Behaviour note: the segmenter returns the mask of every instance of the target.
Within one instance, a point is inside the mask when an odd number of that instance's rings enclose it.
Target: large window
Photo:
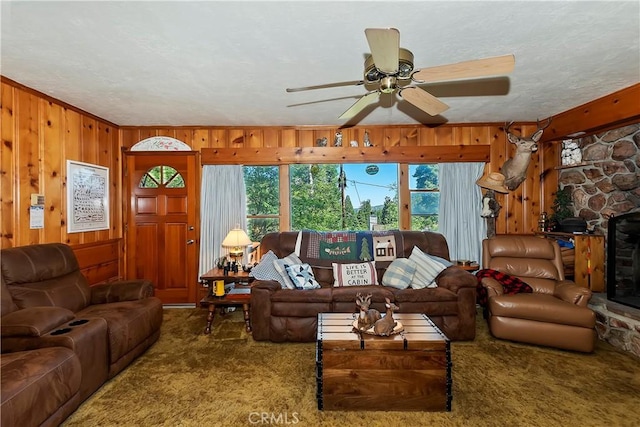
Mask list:
[[[247,203],[247,221],[248,235],[252,241],[260,241],[266,233],[279,231],[280,200],[279,199],[279,170],[278,166],[245,166],[243,169],[246,189]]]
[[[436,164],[421,164],[419,165],[409,165],[409,183],[411,210],[411,230],[438,231],[438,216],[440,199],[438,165]]]
[[[297,164],[278,166],[244,166],[244,173],[247,197],[248,234],[253,241],[259,241],[268,232],[279,231],[281,217],[285,228],[292,230],[312,229],[321,231],[342,230],[379,230],[400,228],[399,211],[399,165],[391,163],[367,164]],[[410,229],[437,231],[440,196],[437,164],[409,164],[408,181],[401,184],[409,189],[409,199],[402,204],[410,205],[411,219]],[[280,194],[280,176],[289,176],[288,195],[286,185]],[[289,211],[280,212],[281,206],[289,207]]]
[[[322,231],[343,230],[398,229],[398,164],[348,164],[338,165],[304,164],[290,166],[290,190],[291,230],[313,229]]]

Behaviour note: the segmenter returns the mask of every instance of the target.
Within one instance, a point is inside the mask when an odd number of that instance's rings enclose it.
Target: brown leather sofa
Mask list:
[[[476,293],[477,280],[475,276],[456,266],[451,266],[442,271],[436,280],[438,287],[421,289],[398,289],[382,286],[361,286],[333,287],[333,273],[330,260],[320,264],[317,260],[308,260],[302,253],[299,259],[310,264],[321,288],[309,290],[284,290],[278,282],[257,280],[252,286],[251,299],[251,321],[254,341],[269,340],[275,342],[310,342],[316,340],[317,314],[324,312],[356,312],[356,293],[372,293],[372,307],[384,313],[385,297],[399,306],[397,312],[426,313],[450,340],[471,340],[475,339]],[[415,245],[425,252],[449,260],[448,245],[443,235],[431,232],[401,231],[402,248],[398,250],[398,256],[409,255]],[[260,247],[263,254],[271,249],[280,259],[294,252],[298,232],[282,232],[264,235]],[[388,262],[376,263],[378,279],[381,283]]]
[[[4,249],[0,253],[2,289],[1,324],[2,366],[2,419],[5,426],[5,418],[12,420],[8,425],[57,425],[105,382],[121,371],[158,339],[162,320],[162,305],[160,300],[153,296],[154,290],[151,282],[144,280],[114,282],[90,287],[80,271],[76,257],[69,246],[59,243],[52,243]],[[57,377],[53,380],[45,374],[39,380],[30,374],[36,372],[45,373],[59,365],[61,358],[68,359],[69,368],[57,368]],[[14,396],[5,403],[5,390],[14,390]],[[22,362],[33,359],[37,355],[35,366],[27,366]],[[57,388],[62,387],[65,392],[57,392]]]
[[[80,386],[82,376],[80,362],[78,357],[71,349],[60,347],[47,347],[33,350],[2,354],[0,358],[0,368],[2,372],[1,391],[1,426],[57,426],[67,418],[81,403]]]
[[[511,295],[504,294],[502,285],[492,278],[484,277],[481,284],[487,289],[488,299],[488,320],[490,331],[495,337],[509,340],[584,352],[592,352],[595,344],[595,313],[586,306],[591,298],[591,290],[576,285],[573,281],[565,280],[560,248],[555,241],[532,235],[499,235],[483,241],[483,268],[496,270],[517,277],[533,288],[533,293],[518,293]]]

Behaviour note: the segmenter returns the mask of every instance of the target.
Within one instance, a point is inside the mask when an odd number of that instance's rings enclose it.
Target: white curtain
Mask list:
[[[445,237],[449,247],[451,260],[463,259],[475,261],[481,263],[482,241],[486,236],[486,220],[480,216],[481,212],[482,196],[480,187],[476,185],[476,181],[483,175],[484,163],[466,163],[439,163],[440,196],[439,219],[439,230]]]
[[[216,259],[227,254],[228,250],[221,247],[221,243],[231,229],[239,227],[246,231],[246,199],[245,186],[242,166],[230,165],[219,166],[205,165],[202,172],[202,181],[200,202],[201,206],[201,225],[200,248],[199,277],[214,267]]]

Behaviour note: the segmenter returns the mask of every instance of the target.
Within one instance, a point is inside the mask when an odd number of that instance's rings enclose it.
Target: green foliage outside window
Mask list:
[[[440,196],[439,187],[439,176],[437,164],[422,164],[420,165],[410,165],[410,174],[412,181],[410,185],[411,189],[411,230],[417,230],[438,231],[438,217]]]
[[[260,241],[266,233],[279,231],[279,171],[277,166],[245,166],[243,169],[244,175],[248,217],[247,226],[247,233],[252,241]]]
[[[166,188],[184,188],[185,186],[184,180],[182,176],[175,168],[164,165],[156,166],[149,169],[143,176],[139,184],[139,188],[158,188],[162,186]]]
[[[291,230],[311,229],[320,231],[341,230],[342,216],[341,194],[338,184],[338,177],[339,171],[337,165],[290,165]]]

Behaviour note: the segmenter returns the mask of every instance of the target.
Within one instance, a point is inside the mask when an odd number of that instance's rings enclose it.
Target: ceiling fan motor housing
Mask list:
[[[392,75],[394,77],[400,80],[410,80],[414,66],[413,62],[414,58],[413,54],[408,50],[403,48],[399,48],[399,63],[397,72]],[[364,79],[366,83],[372,83],[377,82],[382,78],[389,75],[382,72],[376,68],[372,55],[368,55],[366,58],[365,63]]]

